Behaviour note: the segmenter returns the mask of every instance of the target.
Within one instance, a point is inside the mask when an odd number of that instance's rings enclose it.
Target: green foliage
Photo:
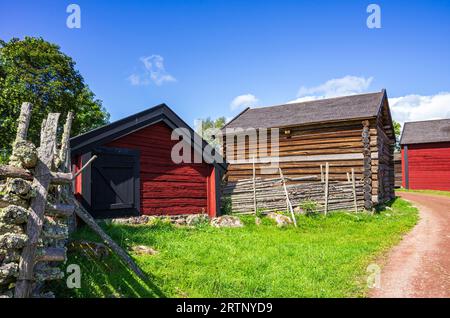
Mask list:
[[[394,190],[397,192],[406,192],[419,193],[435,195],[445,196],[450,197],[450,191],[432,190],[413,190],[399,189]]]
[[[206,140],[209,144],[217,149],[218,149],[220,145],[220,141],[214,138],[216,137],[213,136],[216,136],[217,132],[224,126],[226,122],[226,118],[224,117],[220,117],[214,120],[212,120],[209,116],[208,118],[199,120],[199,123],[196,128],[196,132]]]
[[[222,201],[221,214],[225,215],[229,215],[232,214],[232,206],[231,197],[227,196],[228,197],[222,197],[221,199]]]
[[[68,56],[61,52],[59,47],[40,38],[26,37],[22,40],[15,38],[8,42],[0,41],[0,149],[4,152],[9,153],[15,135],[21,102],[31,102],[33,106],[31,121],[29,131],[29,139],[38,145],[38,138],[42,121],[49,112],[60,112],[63,118],[72,110],[75,114],[75,119],[73,123],[72,135],[76,135],[105,124],[109,121],[109,115],[102,106],[102,102],[98,100],[85,83],[83,78],[75,68],[75,62]]]
[[[300,208],[304,211],[305,215],[309,215],[308,216],[312,215],[316,215],[318,212],[318,204],[316,201],[310,200],[306,200],[300,203]]]
[[[9,154],[7,150],[1,149],[0,150],[0,164],[7,164],[9,160]]]
[[[264,217],[265,213],[264,215],[265,210],[260,208],[257,208],[256,211],[256,216],[260,218]]]
[[[391,206],[392,210],[373,215],[362,213],[333,213],[327,216],[319,215],[313,218],[304,216],[298,216],[298,227],[277,228],[265,217],[260,225],[255,225],[255,216],[241,216],[245,228],[216,228],[212,227],[182,228],[170,227],[160,224],[149,226],[112,225],[103,227],[121,246],[142,245],[151,246],[159,252],[155,255],[132,255],[143,270],[148,274],[149,282],[142,282],[113,256],[100,260],[93,260],[78,254],[70,254],[67,264],[75,263],[80,265],[82,270],[82,289],[68,290],[62,280],[58,292],[58,297],[106,297],[116,294],[131,297],[246,297],[360,297],[365,295],[367,274],[366,268],[391,247],[400,241],[403,235],[412,228],[418,219],[417,210],[404,200],[398,199]],[[76,239],[99,240],[96,236],[86,228],[75,234]]]
[[[400,143],[401,129],[402,129],[401,124],[393,120],[394,131],[395,133],[396,142],[396,146],[395,146],[398,151],[400,148],[400,146],[399,141]]]

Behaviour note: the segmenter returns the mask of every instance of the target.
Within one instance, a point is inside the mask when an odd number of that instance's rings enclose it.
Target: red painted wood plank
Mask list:
[[[190,163],[176,164],[171,161],[172,146],[179,142],[171,139],[172,129],[163,123],[158,123],[110,142],[106,146],[123,148],[136,149],[140,151],[141,187],[141,213],[152,215],[173,214],[185,214],[206,212],[208,208],[208,197],[207,180],[211,166],[205,163]]]
[[[408,145],[408,153],[409,177],[410,189],[450,190],[450,143],[435,143],[431,144]],[[404,172],[404,165],[402,162],[402,168]]]

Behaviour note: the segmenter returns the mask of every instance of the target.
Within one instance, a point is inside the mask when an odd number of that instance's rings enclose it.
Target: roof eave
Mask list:
[[[202,138],[166,104],[159,104],[159,105],[104,126],[98,128],[70,139],[72,155],[82,153],[88,149],[97,145],[108,142],[155,124],[162,121],[173,129],[178,128],[185,128],[189,130],[191,136],[185,136],[190,138],[193,143],[194,150],[203,154],[203,150],[208,143]],[[211,156],[207,156],[210,162],[221,169],[226,171],[227,164],[220,154],[221,162],[216,162]],[[198,140],[202,141],[201,145],[198,144]]]

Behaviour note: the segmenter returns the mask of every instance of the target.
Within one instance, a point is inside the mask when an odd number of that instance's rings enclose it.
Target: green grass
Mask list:
[[[146,283],[138,279],[112,255],[101,261],[82,254],[71,254],[67,264],[75,263],[80,265],[82,270],[82,288],[70,290],[60,284],[55,287],[59,297],[112,297],[116,296],[137,297],[363,297],[366,292],[366,269],[369,264],[376,261],[384,252],[399,241],[404,233],[410,230],[418,220],[418,211],[405,201],[396,198],[391,209],[372,216],[365,214],[333,213],[328,216],[298,217],[298,227],[278,228],[269,219],[263,219],[263,223],[257,227],[252,216],[242,218],[246,226],[242,228],[214,228],[207,226],[195,228],[175,228],[168,224],[144,225],[137,226],[109,225],[104,227],[113,238],[123,246],[148,245],[160,251],[154,256],[133,256],[141,268],[148,274],[149,279]],[[74,238],[96,240],[96,236],[85,228],[76,233]]]
[[[445,196],[450,197],[450,191],[431,190],[411,190],[401,189],[397,189],[394,191],[403,192],[421,193],[427,194]]]

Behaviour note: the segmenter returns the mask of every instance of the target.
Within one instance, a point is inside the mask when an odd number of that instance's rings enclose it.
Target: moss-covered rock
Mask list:
[[[19,206],[26,208],[29,206],[29,201],[21,197],[14,193],[8,192],[0,192],[0,206],[14,205]]]
[[[46,217],[44,221],[44,222],[42,230],[42,237],[45,239],[63,239],[68,238],[69,234],[67,222],[61,220],[57,220],[52,218]]]
[[[28,239],[28,237],[24,234],[18,234],[8,233],[6,234],[0,235],[0,249],[20,249],[24,247]]]
[[[36,147],[32,142],[24,140],[19,140],[14,144],[13,149],[13,153],[10,158],[10,164],[15,166],[29,169],[35,167],[37,163],[38,159],[37,151]]]
[[[9,263],[4,265],[0,266],[0,284],[2,285],[7,284],[14,280],[15,276],[16,278],[18,274],[18,264],[16,263]]]
[[[9,178],[6,184],[6,192],[13,193],[24,199],[28,199],[31,197],[33,190],[32,192],[31,182],[18,178]]]
[[[23,224],[27,222],[29,214],[29,210],[23,207],[14,205],[8,205],[10,206],[4,208],[0,210],[0,223],[11,224]]]
[[[45,266],[42,268],[40,268],[35,271],[34,276],[37,281],[58,280],[64,278],[64,274],[59,268],[53,267],[49,267]]]
[[[8,224],[0,222],[0,235],[6,234],[9,233],[20,234],[24,234],[24,230],[23,230],[22,226],[13,224]]]
[[[12,250],[0,249],[0,264],[4,264],[13,262],[17,262],[18,263],[20,259],[20,252],[19,254],[18,250]]]

